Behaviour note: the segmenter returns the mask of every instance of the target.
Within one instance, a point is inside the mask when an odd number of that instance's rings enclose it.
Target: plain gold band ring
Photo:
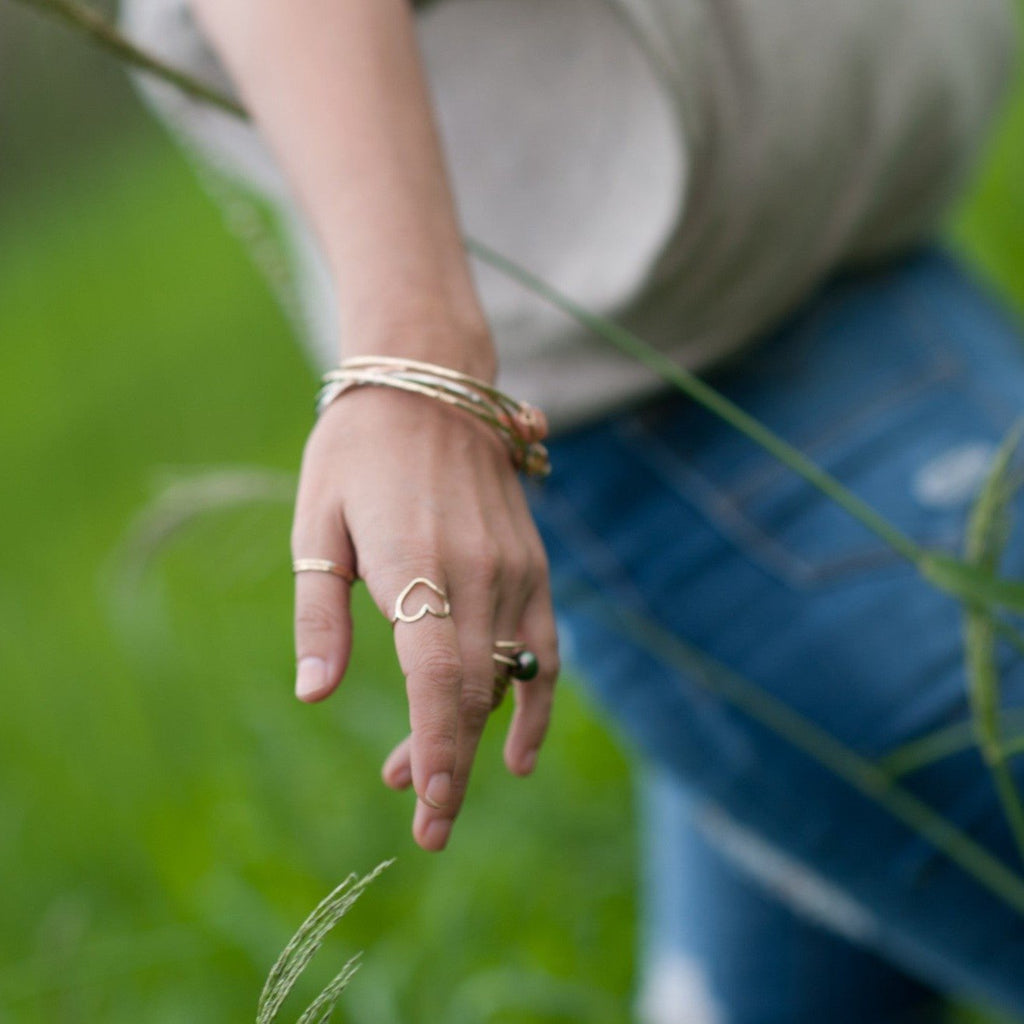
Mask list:
[[[355,580],[354,573],[332,561],[320,558],[300,558],[292,561],[292,571],[294,575],[304,572],[323,572],[339,577],[349,584],[353,584]]]

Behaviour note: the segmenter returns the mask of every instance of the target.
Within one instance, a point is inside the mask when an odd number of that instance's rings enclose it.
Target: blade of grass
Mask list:
[[[997,629],[989,611],[973,603],[966,603],[964,609],[964,638],[969,700],[978,744],[987,765],[1021,857],[1024,862],[1024,806],[1007,762],[999,726],[1001,687],[997,662]],[[1011,532],[1011,503],[1016,491],[1016,481],[1011,478],[1011,461],[1020,444],[1024,421],[1020,421],[1009,431],[1000,448],[972,510],[966,534],[965,557],[968,563],[992,573],[996,571]]]
[[[976,729],[973,719],[966,719],[949,726],[936,730],[893,750],[876,761],[892,780],[922,769],[938,761],[976,745]],[[1024,728],[1024,708],[1002,713],[999,721],[1001,734],[1008,728],[1019,729]],[[1024,734],[1016,734],[1002,741],[1004,753],[1019,743],[1024,749]]]
[[[297,1024],[327,1024],[331,1017],[341,994],[348,985],[351,979],[359,968],[362,952],[354,955],[311,1004],[298,1020]]]
[[[201,517],[216,510],[224,510],[262,503],[293,503],[297,481],[295,475],[256,467],[229,466],[212,468],[179,476],[161,488],[153,499],[138,512],[119,544],[114,558],[118,589],[124,599],[129,600],[154,557],[165,548],[169,541]]]
[[[238,102],[174,67],[135,46],[100,13],[74,0],[15,0],[21,3],[51,15],[85,34],[97,45],[124,61],[142,70],[152,73],[197,99],[211,104],[235,116],[244,118],[249,115]]]
[[[996,569],[1011,534],[1011,516],[1010,505],[1020,486],[1020,477],[1012,472],[1012,460],[1020,445],[1024,429],[1024,417],[1015,423],[1007,433],[994,457],[985,481],[975,501],[968,524],[965,542],[965,557],[969,566],[991,571]]]
[[[954,557],[938,552],[925,552],[917,564],[924,578],[941,590],[968,603],[983,606],[999,606],[1014,612],[1024,613],[1024,583],[999,577],[991,570],[970,565]]]
[[[1005,751],[998,734],[999,675],[995,663],[996,634],[988,613],[969,610],[965,612],[965,651],[974,724],[977,742],[989,770],[1021,858],[1024,863],[1024,807],[1006,759]]]
[[[350,875],[314,909],[288,943],[269,973],[257,1006],[257,1024],[271,1024],[297,980],[321,946],[324,938],[374,880],[393,863],[393,858],[380,864],[369,874],[357,880],[355,874]],[[344,969],[331,985],[335,985],[345,973]]]

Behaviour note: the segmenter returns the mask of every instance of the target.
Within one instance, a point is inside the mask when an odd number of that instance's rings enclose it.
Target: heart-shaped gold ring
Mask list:
[[[417,577],[410,582],[401,592],[396,600],[394,613],[391,619],[393,625],[399,622],[414,623],[429,615],[439,618],[449,617],[451,613],[450,603],[444,590],[427,578]],[[415,614],[408,614],[404,609],[404,603],[414,588],[419,585],[424,585],[434,592],[443,602],[440,610],[425,602]]]

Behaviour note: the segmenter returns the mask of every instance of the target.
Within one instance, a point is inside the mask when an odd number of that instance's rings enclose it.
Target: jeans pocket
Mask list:
[[[1005,337],[993,346],[992,366],[986,366],[986,337],[966,335],[965,324],[993,330],[993,317],[961,318],[954,327],[941,316],[919,276],[906,288],[899,273],[866,277],[835,285],[801,317],[751,352],[742,364],[714,381],[726,395],[820,465],[919,544],[950,550],[959,546],[969,507],[997,447],[1019,411],[988,383],[988,373],[1017,374],[1024,396],[1024,360],[1005,361]],[[622,418],[616,428],[621,442],[732,546],[779,580],[800,588],[828,585],[898,561],[899,556],[834,502],[732,427],[679,395]],[[964,282],[964,303],[989,301]]]

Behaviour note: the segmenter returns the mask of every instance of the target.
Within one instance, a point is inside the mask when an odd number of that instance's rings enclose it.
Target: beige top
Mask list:
[[[417,14],[420,40],[464,229],[594,310],[619,319],[690,368],[703,368],[743,347],[790,310],[837,266],[891,253],[933,232],[970,169],[1008,78],[1016,32],[1006,0],[438,0]],[[660,388],[651,375],[497,272],[479,263],[473,268],[499,351],[502,387],[545,408],[554,426],[569,426]],[[337,353],[333,291],[321,257],[269,153],[253,128],[150,83],[146,94],[202,158],[271,199],[296,264],[306,336],[317,364],[328,366]],[[181,0],[124,0],[122,23],[142,43],[217,85],[230,86]]]

